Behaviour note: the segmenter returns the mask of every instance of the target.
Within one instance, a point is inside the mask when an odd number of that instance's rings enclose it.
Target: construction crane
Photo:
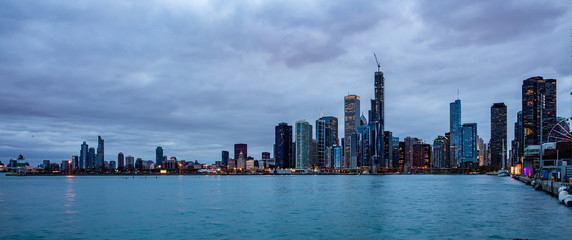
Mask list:
[[[373,53],[377,64],[378,70],[379,73],[380,71],[380,64],[375,53],[376,52]]]

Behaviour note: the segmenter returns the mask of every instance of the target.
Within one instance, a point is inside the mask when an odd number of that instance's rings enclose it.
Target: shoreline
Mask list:
[[[339,176],[343,175],[358,176],[364,175],[365,176],[378,176],[397,175],[395,176],[404,175],[488,175],[485,173],[474,174],[462,173],[413,173],[409,174],[403,173],[395,174],[397,173],[388,173],[368,174],[346,173],[234,173],[226,174],[204,173],[168,173],[164,174],[156,173],[102,173],[71,174],[45,173],[39,173],[19,175],[15,173],[7,173],[4,175],[9,176],[21,177],[30,176],[103,176],[170,176],[183,176],[187,175],[192,176],[281,176],[285,175],[300,176],[324,175]]]

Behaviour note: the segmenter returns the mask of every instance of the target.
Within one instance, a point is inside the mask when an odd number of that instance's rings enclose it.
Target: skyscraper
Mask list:
[[[278,124],[275,128],[275,156],[276,166],[282,168],[293,168],[295,167],[292,156],[292,126],[290,126],[286,123],[283,122]]]
[[[248,156],[247,149],[247,144],[241,143],[239,143],[234,145],[234,159],[237,160],[238,160],[240,152],[241,153],[242,152],[244,154],[245,158]]]
[[[262,152],[262,159],[265,160],[270,159],[271,155],[270,156],[270,152]]]
[[[438,137],[434,139],[433,146],[433,151],[432,160],[431,164],[432,168],[445,168],[448,158],[449,154],[448,150],[450,145],[449,140],[447,137],[442,136],[438,136]]]
[[[161,146],[157,146],[156,151],[156,162],[157,168],[159,168],[163,167],[163,159],[164,161],[163,153],[164,155],[163,150]]]
[[[404,156],[404,168],[405,166],[409,167],[413,166],[413,146],[419,144],[424,144],[422,143],[424,142],[417,138],[413,137],[405,137],[404,140],[404,150],[403,148]]]
[[[349,160],[349,166],[345,166],[354,169],[355,169],[361,166],[360,155],[360,142],[362,138],[359,128],[358,126],[358,130],[353,132],[352,133],[349,138],[349,141],[345,144],[350,146],[349,147],[349,154],[348,158]]]
[[[374,93],[375,99],[371,99],[371,109],[369,113],[369,124],[368,128],[369,142],[369,153],[368,153],[370,160],[368,165],[371,166],[373,173],[377,173],[377,170],[380,166],[383,160],[384,150],[383,151],[384,146],[383,142],[384,142],[384,106],[384,79],[383,72],[379,69],[374,75],[374,87],[375,85]]]
[[[412,146],[412,168],[429,168],[430,166],[431,154],[431,146],[428,144],[416,144]]]
[[[450,162],[451,160],[450,167],[458,167],[458,160],[461,154],[460,150],[461,142],[461,101],[462,100],[458,99],[450,103]]]
[[[392,153],[392,160],[391,167],[394,169],[398,169],[399,167],[399,137],[393,137],[392,140],[392,148],[393,146]]]
[[[351,141],[356,142],[356,139],[351,140],[352,133],[356,132],[360,124],[360,97],[356,95],[349,95],[344,97],[344,136],[345,140],[344,149],[344,156],[342,165],[347,168],[350,167],[351,157]]]
[[[118,163],[117,167],[119,170],[123,170],[125,168],[124,159],[124,155],[121,151],[119,154],[118,152],[118,158],[117,163]]]
[[[331,147],[332,149],[332,160],[334,165],[332,166],[337,169],[338,169],[342,168],[341,164],[342,156],[342,147],[336,145]]]
[[[489,146],[491,153],[491,165],[497,167],[506,167],[505,163],[507,148],[507,106],[503,103],[494,103],[491,107],[491,137]]]
[[[393,157],[393,139],[392,132],[390,131],[384,131],[384,135],[383,142],[384,145],[383,150],[383,160],[381,166],[381,167],[386,168],[391,168],[391,164]]]
[[[135,159],[134,157],[129,155],[125,158],[126,162],[126,169],[129,170],[133,170],[135,167]]]
[[[96,160],[95,149],[96,148],[92,147],[88,149],[88,161],[87,168],[90,169],[95,169],[96,167]]]
[[[296,167],[298,169],[310,168],[310,152],[312,136],[312,126],[307,121],[301,120],[296,122],[296,145],[295,149]]]
[[[79,158],[78,155],[73,155],[72,158],[72,166],[69,167],[73,168],[78,169],[79,162]]]
[[[324,116],[317,120],[316,121],[316,136],[318,144],[317,147],[318,159],[318,163],[320,167],[333,166],[333,163],[329,162],[325,155],[326,155],[326,148],[335,145],[339,145],[338,136],[338,118],[331,116]]]
[[[512,146],[511,151],[513,151],[513,158],[514,162],[512,163],[522,163],[522,158],[524,155],[524,131],[522,115],[522,111],[517,112],[517,121],[515,122],[514,133],[514,138]]]
[[[227,151],[222,151],[221,156],[221,161],[223,166],[227,166],[228,165],[229,157],[229,152]]]
[[[524,131],[524,147],[531,145],[539,145],[541,141],[540,140],[542,134],[542,142],[546,142],[550,131],[556,123],[557,112],[556,103],[556,79],[544,79],[540,76],[536,76],[523,81],[522,90],[522,116]],[[542,122],[542,130],[541,127],[541,120]]]
[[[468,168],[476,166],[478,164],[477,159],[477,144],[478,139],[477,130],[477,123],[466,123],[461,126],[461,145],[460,149],[461,155],[459,163],[459,166],[463,168]]]
[[[98,136],[98,145],[96,158],[96,164],[95,168],[99,169],[103,169],[104,167],[104,140],[100,137],[102,136]]]
[[[88,168],[89,165],[88,160],[88,143],[87,145],[85,140],[81,146],[79,164],[79,169],[84,169]]]

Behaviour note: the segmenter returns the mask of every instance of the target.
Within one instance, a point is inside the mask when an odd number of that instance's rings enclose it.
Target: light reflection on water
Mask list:
[[[83,238],[123,238],[130,239],[175,238],[348,238],[493,239],[562,239],[572,233],[572,209],[559,204],[555,198],[512,179],[489,176],[240,176],[204,176],[114,177],[8,177],[0,175],[0,222],[3,228],[3,239],[47,238],[52,239]]]

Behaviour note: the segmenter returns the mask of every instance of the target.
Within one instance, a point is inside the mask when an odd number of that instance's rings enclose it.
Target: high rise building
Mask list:
[[[126,169],[129,170],[133,170],[135,167],[135,159],[134,157],[129,155],[125,158],[126,162]]]
[[[458,165],[462,168],[470,168],[478,165],[477,156],[478,152],[477,151],[478,138],[477,131],[477,123],[464,123],[461,128],[461,144],[460,148],[461,154]]]
[[[96,167],[96,158],[95,149],[96,148],[92,147],[88,149],[88,161],[87,168],[90,169],[95,169]]]
[[[355,170],[356,168],[361,167],[361,161],[359,161],[360,155],[360,142],[362,138],[358,126],[358,131],[353,131],[349,138],[349,142],[345,143],[349,146],[349,155],[347,159],[349,159],[349,166],[345,166]]]
[[[452,148],[451,150],[451,145],[450,140],[451,142],[451,136],[450,132],[446,132],[448,133],[445,133],[445,138],[447,139],[448,145],[446,146],[447,148],[447,154],[449,155],[445,156],[445,160],[446,158],[444,165],[445,168],[451,168],[454,167],[450,164],[452,164],[451,158],[452,154],[451,155]],[[456,165],[453,166],[456,167]]]
[[[383,142],[384,145],[383,150],[383,160],[381,166],[381,167],[386,168],[391,168],[391,164],[393,157],[393,139],[392,132],[390,131],[384,131],[384,135]]]
[[[245,156],[243,152],[239,153],[239,157],[236,160],[236,168],[243,170],[246,170],[246,161],[247,161]]]
[[[517,121],[515,122],[514,131],[514,139],[513,139],[511,151],[513,152],[513,163],[522,163],[522,159],[524,155],[524,131],[522,115],[522,111],[517,112]]]
[[[318,155],[318,141],[314,139],[311,139],[310,142],[310,162],[309,164],[311,168],[315,168],[315,167],[319,166]]]
[[[296,143],[295,150],[296,168],[299,169],[310,168],[310,154],[312,135],[312,126],[307,121],[301,120],[296,122]]]
[[[351,166],[351,144],[352,140],[351,137],[352,133],[356,132],[358,127],[360,126],[360,97],[356,95],[349,95],[344,97],[344,136],[345,140],[344,149],[344,156],[342,165],[347,168]],[[353,139],[354,142],[357,142],[357,139]]]
[[[431,155],[431,146],[428,144],[416,144],[412,146],[412,168],[422,168],[426,169],[430,167]]]
[[[524,132],[524,147],[531,145],[539,145],[541,142],[541,135],[542,137],[542,142],[545,142],[551,130],[556,123],[557,114],[556,101],[556,79],[544,79],[540,76],[536,76],[523,81],[522,90],[522,116]]]
[[[221,157],[221,161],[223,166],[227,166],[228,164],[229,156],[229,152],[227,151],[222,151]]]
[[[393,137],[392,140],[392,148],[393,146],[392,155],[391,168],[396,169],[400,168],[399,167],[399,137]]]
[[[262,158],[263,160],[270,159],[271,157],[270,152],[262,152]]]
[[[488,147],[489,143],[488,145],[482,138],[479,138],[478,145],[478,157],[479,166],[486,166],[491,165],[487,155]]]
[[[238,160],[240,152],[241,153],[242,152],[246,158],[247,155],[248,157],[247,148],[247,144],[241,143],[239,143],[234,145],[234,159],[237,160]]]
[[[399,149],[398,151],[398,155],[399,163],[398,162],[399,167],[399,171],[404,171],[404,169],[406,166],[406,152],[405,147],[406,149],[405,143],[404,141],[400,141],[398,145]]]
[[[326,148],[335,145],[339,145],[338,136],[338,120],[336,117],[328,116],[324,116],[317,120],[316,121],[316,139],[318,143],[317,147],[318,159],[318,163],[320,167],[333,166],[332,162],[327,162],[326,156]]]
[[[371,168],[373,173],[376,173],[381,164],[382,164],[384,152],[383,136],[384,130],[384,78],[382,70],[378,70],[374,75],[374,87],[375,85],[374,93],[375,99],[371,99],[371,109],[369,113],[369,126],[368,130],[369,140],[369,153],[368,153],[370,160],[369,160]]]
[[[156,164],[158,168],[159,168],[163,167],[164,153],[162,148],[161,146],[157,146],[156,151]]]
[[[450,103],[450,159],[451,163],[449,164],[453,167],[458,167],[458,160],[461,154],[460,147],[462,145],[461,140],[461,101],[462,100],[458,99]]]
[[[433,146],[433,151],[431,164],[432,168],[445,168],[448,158],[449,154],[448,150],[450,146],[449,140],[447,137],[443,136],[438,136],[438,137],[434,139]]]
[[[275,156],[276,166],[282,168],[293,168],[295,167],[292,156],[292,126],[290,126],[286,123],[283,122],[278,124],[275,128]]]
[[[119,154],[118,152],[117,169],[122,170],[125,168],[124,157],[124,155],[121,151]]]
[[[98,145],[96,158],[96,163],[95,168],[99,169],[103,169],[104,167],[104,140],[100,137],[102,136],[98,136]]]
[[[143,162],[142,158],[137,158],[135,162],[135,169],[140,171],[143,170]]]
[[[82,145],[81,146],[79,164],[79,169],[84,169],[88,168],[88,148],[89,150],[88,144],[84,141]]]
[[[341,146],[335,145],[336,146],[332,146],[332,155],[333,159],[332,159],[334,164],[333,167],[337,169],[343,168],[342,167],[341,163],[342,161],[342,148]]]
[[[79,163],[79,159],[78,155],[72,155],[72,161],[71,166],[72,164],[71,168],[79,169],[78,168]]]
[[[364,125],[362,125],[358,128],[359,140],[357,153],[358,155],[358,166],[361,167],[371,167],[372,162],[371,161],[370,140],[371,142],[370,135],[370,127],[372,127],[366,123],[368,122],[364,120],[362,115],[362,122],[361,120],[359,124],[364,123]]]
[[[507,106],[503,103],[494,103],[491,108],[491,137],[490,141],[491,159],[491,165],[497,167],[506,167],[507,139]]]
[[[404,167],[409,167],[413,166],[413,147],[414,145],[423,144],[423,143],[424,142],[417,138],[413,137],[405,137],[404,142]]]

